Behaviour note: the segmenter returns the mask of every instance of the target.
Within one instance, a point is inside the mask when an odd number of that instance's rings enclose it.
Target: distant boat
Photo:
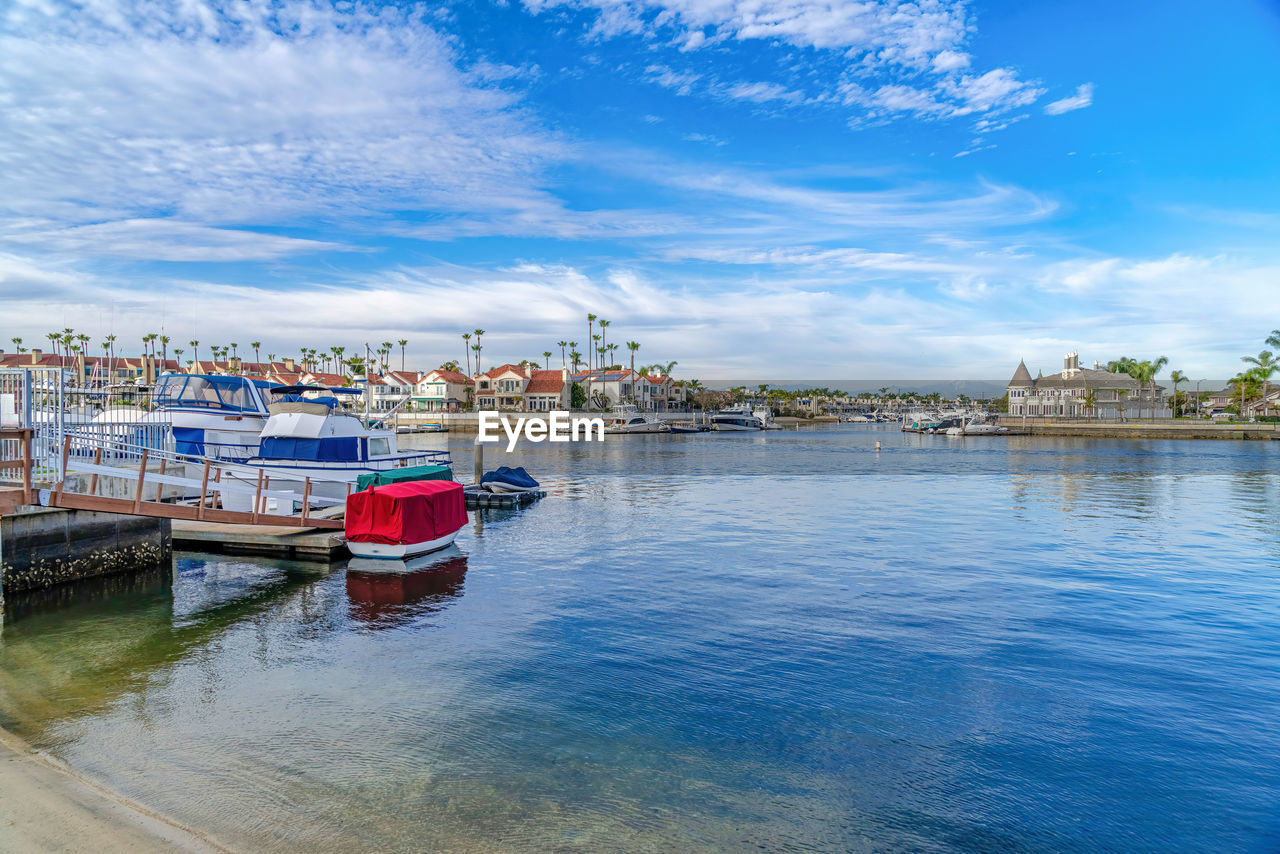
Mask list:
[[[736,408],[726,409],[712,415],[709,420],[711,428],[716,431],[756,431],[764,429],[764,423],[745,406]]]
[[[672,432],[669,425],[653,416],[641,413],[634,405],[627,405],[616,410],[610,421],[605,424],[604,432],[611,434],[644,433],[663,433]]]
[[[528,474],[524,467],[510,468],[504,466],[485,474],[481,478],[480,485],[492,493],[513,493],[534,492],[540,490],[540,484]]]
[[[430,480],[388,484],[353,493],[346,500],[345,531],[348,548],[355,557],[400,560],[442,549],[450,545],[468,521],[462,485],[452,481]]]

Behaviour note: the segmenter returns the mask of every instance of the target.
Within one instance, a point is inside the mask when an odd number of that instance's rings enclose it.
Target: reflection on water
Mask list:
[[[373,628],[385,628],[410,625],[426,615],[440,610],[462,594],[468,559],[453,545],[442,551],[410,560],[352,559],[346,565],[346,588],[352,618]]]
[[[589,446],[536,446],[489,462],[527,466],[552,494],[527,510],[479,512],[452,549],[395,573],[223,556],[179,555],[174,572],[12,597],[0,641],[0,721],[124,793],[242,850],[671,850],[1176,851],[1275,849],[1280,770],[1280,550],[1277,539],[1280,450],[1268,444],[1007,439],[959,441],[854,428],[748,436],[626,437]],[[467,444],[433,436],[467,470]]]

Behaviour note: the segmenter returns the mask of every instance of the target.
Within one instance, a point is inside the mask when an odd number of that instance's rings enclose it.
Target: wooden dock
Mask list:
[[[172,541],[175,549],[232,554],[271,556],[302,560],[329,561],[348,555],[341,530],[301,529],[291,526],[248,525],[180,520],[173,520],[172,525]]]

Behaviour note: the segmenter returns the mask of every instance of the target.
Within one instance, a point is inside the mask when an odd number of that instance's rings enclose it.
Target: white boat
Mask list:
[[[772,410],[767,407],[758,407],[752,410],[752,415],[758,419],[761,423],[761,429],[768,430],[780,430],[784,428],[773,420]]]
[[[1000,434],[1008,432],[1008,428],[999,426],[995,424],[982,422],[963,423],[960,427],[951,427],[946,430],[946,435],[953,436],[992,435]]]
[[[224,475],[251,485],[256,484],[261,470],[272,492],[292,492],[298,495],[298,507],[307,479],[311,481],[310,494],[320,498],[343,499],[361,475],[404,467],[424,465],[451,465],[447,452],[421,450],[401,452],[397,448],[395,431],[387,429],[370,429],[359,417],[341,410],[335,397],[299,398],[301,391],[323,394],[329,392],[350,393],[339,389],[289,388],[278,387],[274,390],[288,398],[269,404],[269,416],[261,431],[258,452],[241,464],[224,469]],[[252,511],[252,496],[228,493],[223,503],[226,509]],[[294,509],[268,505],[258,511],[292,513]]]
[[[725,409],[710,416],[709,421],[712,431],[756,431],[764,429],[764,424],[746,405],[736,408]]]
[[[615,410],[610,420],[605,424],[604,432],[611,434],[648,433],[670,433],[670,427],[664,422],[651,415],[642,413],[634,406],[628,405]]]
[[[247,460],[258,453],[260,435],[269,417],[266,391],[272,384],[237,376],[165,374],[158,379],[153,397],[155,411],[140,418],[140,424],[167,424],[171,429],[176,453],[218,460]]]
[[[353,493],[347,497],[345,523],[346,545],[353,555],[359,558],[400,560],[440,550],[450,546],[468,521],[462,485],[452,481],[431,480],[388,484]]]

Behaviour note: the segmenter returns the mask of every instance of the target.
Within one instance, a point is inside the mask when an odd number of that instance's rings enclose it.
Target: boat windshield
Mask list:
[[[251,390],[251,383],[243,377],[191,375],[166,375],[161,377],[154,397],[159,408],[192,407],[239,412],[259,412],[259,405]]]

